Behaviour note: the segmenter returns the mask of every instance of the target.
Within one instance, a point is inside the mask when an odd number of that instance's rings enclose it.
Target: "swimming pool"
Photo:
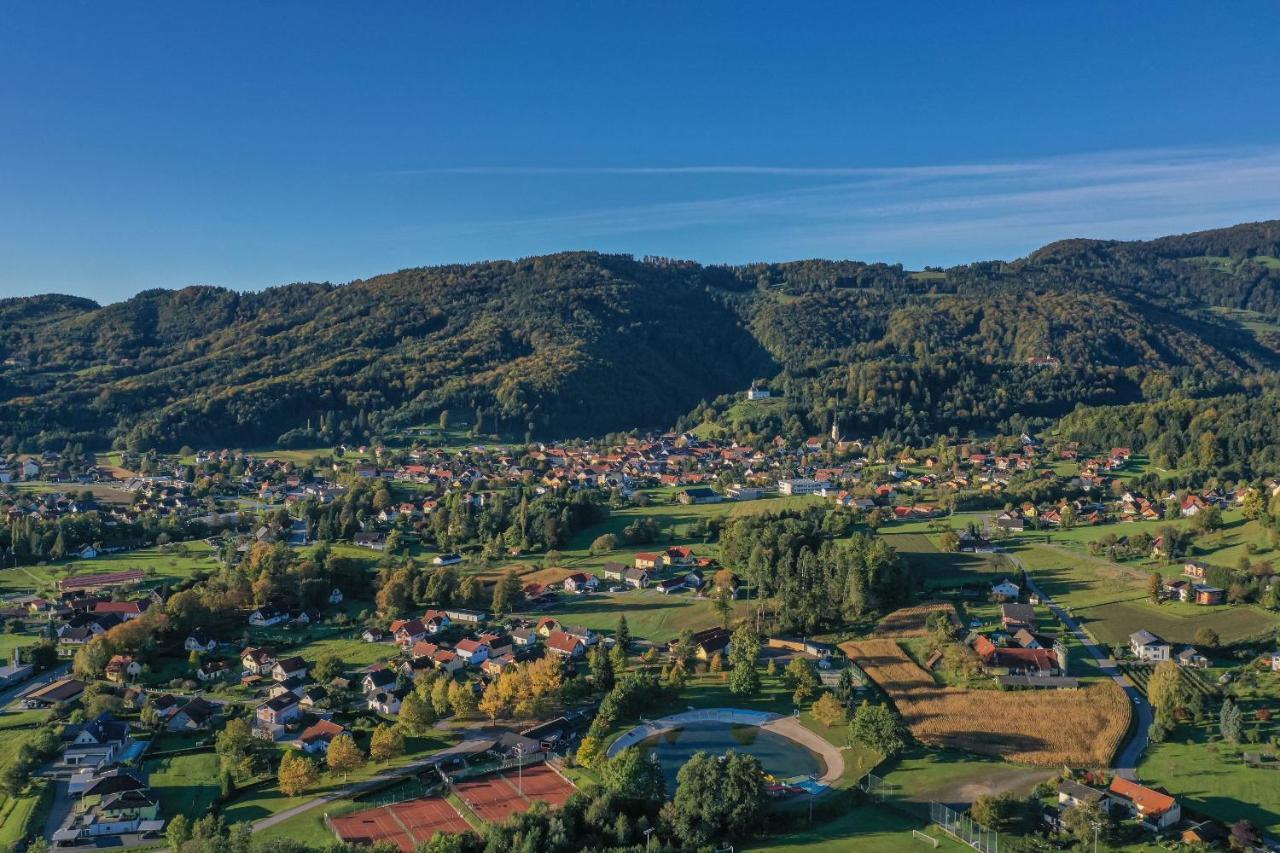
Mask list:
[[[758,759],[766,772],[781,780],[800,776],[821,775],[827,770],[821,758],[804,746],[781,735],[754,725],[709,721],[691,721],[653,735],[639,742],[639,748],[655,755],[661,765],[669,794],[674,793],[678,770],[698,751],[721,755],[729,750],[752,755]]]

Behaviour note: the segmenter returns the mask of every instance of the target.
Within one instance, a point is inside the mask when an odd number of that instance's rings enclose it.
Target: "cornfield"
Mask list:
[[[962,627],[953,604],[947,603],[933,603],[898,609],[891,612],[881,619],[871,635],[877,638],[904,638],[921,637],[927,635],[927,619],[933,613],[946,613],[953,627],[958,630]]]
[[[922,742],[976,753],[997,756],[1010,761],[1047,766],[1107,767],[1129,725],[1131,706],[1121,688],[1110,681],[1075,690],[973,690],[936,684],[932,676],[918,665],[891,639],[876,639],[842,644],[840,648],[868,674],[891,698],[914,736]]]

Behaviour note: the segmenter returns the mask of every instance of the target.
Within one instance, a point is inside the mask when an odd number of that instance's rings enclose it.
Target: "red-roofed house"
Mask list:
[[[547,638],[547,647],[550,651],[563,657],[574,658],[580,657],[585,653],[586,645],[581,639],[561,631],[554,631]]]
[[[1162,829],[1178,823],[1181,818],[1180,804],[1170,795],[1117,776],[1112,780],[1109,791],[1119,803],[1127,807],[1131,814],[1153,829]]]
[[[578,594],[598,589],[599,580],[594,576],[584,572],[578,572],[565,578],[564,583],[564,590]]]
[[[100,601],[95,604],[93,610],[94,614],[99,615],[113,614],[119,616],[122,620],[127,621],[138,618],[146,612],[150,603],[147,599],[139,601]]]
[[[472,665],[478,665],[488,658],[489,650],[489,645],[485,642],[473,639],[464,639],[457,643],[454,650],[457,655],[465,661]]]
[[[301,749],[310,754],[326,755],[330,742],[337,736],[347,731],[344,727],[329,720],[323,719],[302,731],[295,743]]]

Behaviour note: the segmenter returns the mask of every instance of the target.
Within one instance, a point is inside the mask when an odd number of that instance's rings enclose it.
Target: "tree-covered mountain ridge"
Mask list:
[[[59,449],[70,440],[93,446],[261,445],[282,439],[303,445],[356,440],[436,420],[443,409],[490,432],[561,436],[670,425],[677,420],[743,417],[753,429],[884,431],[908,436],[997,427],[1012,417],[1057,417],[1080,403],[1104,404],[1159,399],[1175,389],[1192,395],[1237,392],[1280,363],[1280,220],[1140,242],[1064,240],[1021,259],[912,272],[898,265],[824,260],[721,266],[585,252],[405,270],[343,285],[299,283],[246,294],[210,286],[148,291],[106,307],[78,297],[52,295],[0,300],[0,436],[9,450]],[[733,413],[733,394],[764,378],[787,400],[762,415]]]

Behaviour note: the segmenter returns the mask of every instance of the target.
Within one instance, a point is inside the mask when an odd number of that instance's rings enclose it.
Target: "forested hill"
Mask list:
[[[1023,259],[912,273],[891,265],[819,261],[722,267],[586,253],[407,270],[345,285],[297,284],[246,294],[206,287],[150,291],[108,307],[65,295],[0,300],[0,437],[6,450],[60,449],[69,441],[95,448],[114,443],[140,448],[197,445],[325,444],[357,440],[436,420],[443,409],[492,433],[563,436],[703,421],[800,434],[829,429],[833,419],[847,434],[891,432],[906,437],[1006,427],[1019,418],[1057,417],[1081,402],[1102,404],[1241,391],[1280,362],[1280,222],[1268,222],[1138,243],[1072,240],[1052,244]],[[786,401],[745,411],[730,395],[766,378]]]

